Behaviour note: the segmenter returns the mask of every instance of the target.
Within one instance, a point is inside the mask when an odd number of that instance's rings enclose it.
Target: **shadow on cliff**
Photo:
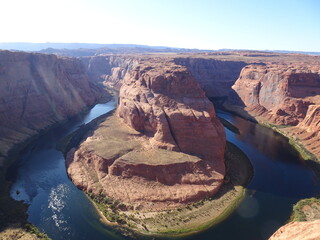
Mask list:
[[[237,93],[237,92],[232,89],[230,89],[229,93],[227,96],[217,97],[208,97],[208,98],[214,105],[215,109],[219,109],[228,112],[230,112],[236,115],[248,120],[256,123],[258,122],[255,117],[245,110],[246,105],[245,104],[242,100]]]
[[[317,180],[315,180],[315,182],[319,182],[320,178],[320,162],[316,160],[312,159],[307,159],[309,160],[305,160],[306,165],[312,169],[315,173],[316,174]],[[319,187],[319,191],[318,194],[320,198],[320,185]]]
[[[220,190],[219,189],[218,193],[212,198],[217,199],[223,196],[227,193],[233,190],[238,186],[242,186],[244,188],[249,184],[253,176],[254,171],[250,161],[246,155],[235,145],[232,143],[227,141],[225,155],[226,173],[224,183]]]

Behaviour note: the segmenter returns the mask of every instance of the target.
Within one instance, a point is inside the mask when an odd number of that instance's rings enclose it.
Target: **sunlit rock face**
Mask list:
[[[310,61],[307,63],[303,62],[287,63],[252,64],[244,67],[238,79],[232,88],[238,95],[241,100],[238,104],[243,105],[248,112],[260,121],[280,125],[292,125],[293,127],[283,129],[282,131],[289,136],[293,137],[301,143],[311,152],[320,158],[319,116],[320,94],[320,65],[319,61]]]
[[[95,195],[105,195],[137,209],[155,210],[176,208],[215,194],[223,184],[225,172],[224,156],[226,141],[224,129],[215,114],[214,106],[206,97],[204,92],[186,67],[175,64],[172,60],[157,58],[142,60],[124,79],[119,95],[119,102],[116,114],[105,121],[76,149],[72,149],[67,155],[67,170],[70,177],[77,187]]]
[[[90,105],[94,104],[99,98],[106,94],[88,80],[83,64],[78,60],[50,55],[20,52],[0,51],[0,137],[1,153],[4,157],[13,145],[26,139],[52,124],[63,120],[80,112]]]
[[[301,63],[271,63],[251,64],[242,69],[241,73],[238,79],[232,87],[241,99],[242,103],[251,114],[262,117],[271,123],[275,124],[292,125],[296,125],[306,117],[309,105],[320,104],[320,63],[314,62],[309,64]]]
[[[119,104],[117,112],[124,122],[136,130],[141,131],[152,137],[153,144],[160,147],[195,155],[212,162],[213,164],[217,164],[217,169],[224,174],[224,168],[223,159],[225,143],[225,134],[222,126],[216,116],[214,108],[212,104],[206,97],[204,92],[185,66],[178,65],[171,61],[162,61],[155,59],[140,63],[125,79],[120,91]]]
[[[269,239],[270,240],[319,240],[320,238],[320,220],[313,220],[315,221],[305,222],[292,222],[288,224],[287,224],[276,231]]]

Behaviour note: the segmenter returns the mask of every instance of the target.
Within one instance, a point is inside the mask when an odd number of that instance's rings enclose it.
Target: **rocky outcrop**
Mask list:
[[[308,110],[309,105],[320,104],[320,64],[308,65],[296,63],[292,64],[276,63],[278,64],[251,64],[242,69],[240,76],[232,88],[233,88],[242,101],[237,104],[243,104],[248,112],[256,117],[260,117],[271,123],[281,125],[296,125],[304,119]]]
[[[305,222],[291,222],[282,227],[275,232],[269,239],[270,240],[289,240],[287,239],[294,240],[316,240],[320,239],[320,220],[313,220],[315,221]]]
[[[177,65],[170,61],[164,61],[160,59],[149,59],[145,61],[141,60],[138,66],[126,76],[120,91],[117,113],[119,117],[113,116],[104,121],[95,132],[82,143],[80,147],[69,152],[67,164],[68,174],[76,185],[80,188],[95,195],[104,195],[121,202],[128,206],[138,209],[154,210],[175,208],[186,204],[215,194],[223,182],[225,171],[224,159],[225,143],[225,134],[222,126],[216,117],[213,106],[190,73],[185,67]]]
[[[215,98],[220,97],[225,97],[229,95],[231,88],[239,76],[242,68],[248,64],[243,61],[233,61],[219,60],[207,58],[186,57],[184,58],[174,58],[175,63],[181,65],[186,66],[198,82],[203,90],[204,90],[207,96]]]
[[[77,114],[96,102],[100,98],[106,94],[88,80],[84,67],[80,61],[75,59],[59,57],[51,55],[18,52],[0,51],[0,133],[1,139],[0,141],[2,160],[6,157],[12,146],[36,134],[41,130],[55,123]]]
[[[280,130],[287,135],[293,137],[301,143],[311,152],[320,157],[319,146],[319,138],[318,134],[319,128],[319,119],[320,89],[320,62],[315,61],[306,63],[280,63],[252,64],[245,67],[233,87],[232,87],[240,99],[236,104],[244,106],[245,110],[259,121],[279,125],[289,125],[296,126]]]
[[[96,55],[98,56],[86,57],[80,58],[87,67],[87,72],[92,81],[97,82],[102,82],[107,87],[111,89],[119,90],[122,84],[122,79],[123,81],[125,75],[134,68],[137,63],[136,57],[129,55]]]
[[[296,126],[283,129],[282,128],[282,132],[296,140],[302,144],[306,149],[319,158],[320,158],[320,105],[309,105],[308,108],[305,118]]]
[[[218,164],[219,168],[223,166],[224,142],[225,140],[224,131],[218,119],[216,118],[213,106],[190,73],[185,67],[173,64],[170,60],[166,63],[162,62],[148,60],[146,64],[140,64],[125,80],[120,92],[118,114],[124,121],[127,124],[136,130],[141,131],[152,138],[151,140],[154,145],[172,150],[179,151],[199,156],[207,160],[215,159],[214,162]],[[224,174],[224,168],[220,171]]]

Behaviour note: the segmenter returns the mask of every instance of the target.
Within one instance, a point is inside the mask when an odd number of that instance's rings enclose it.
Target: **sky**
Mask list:
[[[140,44],[155,46],[163,46],[187,48],[210,49],[216,50],[225,48],[233,49],[316,51],[320,52],[320,0],[314,0],[0,0],[0,42],[51,42],[108,43]]]

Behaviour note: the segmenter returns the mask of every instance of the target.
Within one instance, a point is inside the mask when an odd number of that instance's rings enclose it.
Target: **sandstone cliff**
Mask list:
[[[102,91],[89,81],[82,64],[79,60],[68,58],[58,57],[54,55],[49,55],[19,52],[0,51],[0,134],[1,138],[0,143],[2,160],[6,157],[12,146],[36,134],[41,130],[51,125],[74,115],[82,111],[90,105],[94,104],[98,99],[104,95]]]
[[[215,98],[220,97],[225,97],[229,95],[231,88],[235,82],[239,75],[241,70],[247,63],[243,61],[235,61],[219,60],[207,58],[180,57],[174,59],[175,63],[181,65],[186,66],[198,82],[203,90],[204,90],[207,96]]]
[[[81,58],[81,59],[87,68],[87,72],[92,81],[97,82],[101,82],[107,87],[111,89],[119,90],[122,84],[122,80],[124,79],[125,75],[133,69],[137,63],[136,57],[129,55],[102,55],[104,54],[90,57],[85,57]]]
[[[102,123],[99,127],[80,147],[69,152],[67,159],[67,167],[69,176],[78,187],[94,194],[108,196],[136,209],[147,209],[152,210],[178,207],[216,193],[223,182],[225,171],[224,161],[225,139],[225,134],[222,126],[216,117],[213,106],[192,76],[186,68],[175,64],[171,61],[164,61],[156,59],[140,60],[139,65],[126,76],[120,91],[117,113],[119,117],[113,116]]]
[[[275,124],[292,125],[296,125],[305,118],[309,105],[317,104],[320,100],[319,96],[320,90],[320,64],[314,66],[299,64],[285,64],[278,63],[276,64],[252,64],[247,66],[242,70],[240,75],[233,87],[232,87],[239,96],[248,111],[254,115],[263,117],[268,121]]]
[[[287,239],[294,240],[319,240],[320,238],[320,220],[313,220],[315,221],[305,222],[291,222],[282,227],[275,232],[269,239],[270,240],[289,240]]]
[[[240,99],[237,104],[242,105],[247,112],[259,121],[279,125],[291,125],[296,127],[281,129],[286,135],[293,137],[305,146],[311,152],[320,158],[319,145],[319,114],[320,94],[320,61],[310,61],[307,63],[275,63],[253,64],[247,66],[242,70],[238,79],[232,88],[234,89]]]

